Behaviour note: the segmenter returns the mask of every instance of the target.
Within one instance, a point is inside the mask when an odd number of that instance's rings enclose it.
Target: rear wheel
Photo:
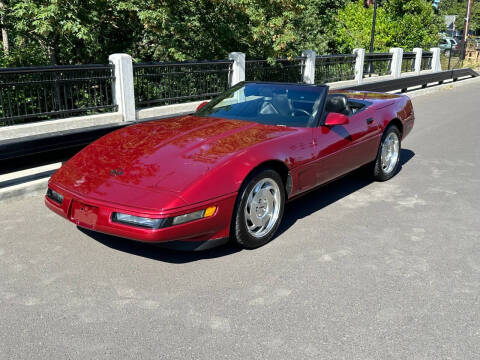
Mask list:
[[[251,249],[259,247],[269,242],[273,237],[280,224],[283,215],[285,199],[285,192],[283,182],[279,174],[272,170],[268,169],[259,172],[250,177],[242,187],[237,198],[237,202],[233,216],[231,234],[233,241],[238,245],[245,248]]]
[[[382,137],[373,169],[373,177],[379,181],[386,181],[395,175],[398,170],[400,157],[401,143],[401,136],[397,126],[389,126]]]

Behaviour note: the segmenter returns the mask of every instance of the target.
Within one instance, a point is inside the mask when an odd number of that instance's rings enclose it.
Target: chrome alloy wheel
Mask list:
[[[398,136],[395,132],[391,132],[385,139],[382,146],[381,153],[381,165],[382,169],[385,174],[390,174],[394,169],[398,161],[399,156],[400,142]]]
[[[280,189],[276,182],[270,178],[263,178],[253,187],[248,196],[244,210],[245,220],[249,234],[256,238],[260,238],[268,234],[275,225],[279,217],[281,205],[281,200]]]

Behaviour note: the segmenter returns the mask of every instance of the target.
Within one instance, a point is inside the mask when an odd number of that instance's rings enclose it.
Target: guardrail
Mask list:
[[[320,83],[353,80],[360,84],[364,79],[388,74],[395,78],[400,77],[402,70],[419,73],[422,69],[440,70],[440,51],[422,53],[422,49],[416,48],[413,52],[404,54],[402,49],[394,48],[388,53],[367,53],[362,49],[357,49],[351,54],[318,55],[312,50],[303,51],[301,56],[292,59],[260,60],[245,60],[244,53],[229,53],[229,60],[144,63],[133,63],[129,54],[113,54],[109,57],[110,65],[88,65],[0,69],[0,139],[4,139],[27,136],[41,132],[46,133],[59,130],[53,121],[45,125],[44,120],[69,119],[61,124],[62,128],[68,128],[67,121],[71,123],[70,129],[89,125],[88,119],[78,119],[79,116],[115,112],[102,115],[101,123],[114,122],[120,117],[124,121],[135,121],[148,109],[148,113],[155,117],[155,109],[160,106],[186,103],[201,99],[210,99],[236,83],[245,80]],[[19,124],[30,124],[13,131],[4,129]]]
[[[450,70],[434,73],[406,77],[395,79],[366,83],[354,86],[350,86],[343,89],[360,90],[367,91],[386,92],[398,90],[405,92],[408,88],[420,86],[425,87],[429,84],[434,83],[442,84],[444,81],[449,80],[457,81],[458,78],[470,76],[471,77],[478,77],[480,75],[470,68],[463,69]]]
[[[113,101],[112,86],[113,78],[113,67],[109,65],[82,65],[78,66],[55,66],[0,69],[0,126],[8,126],[50,119],[64,118],[75,115],[95,114],[116,111],[117,108]]]
[[[229,87],[229,79],[231,75],[233,61],[229,60],[222,60],[220,61],[198,61],[176,62],[144,63],[137,63],[133,64],[133,71],[135,102],[138,108],[187,102],[199,99],[209,99],[216,96],[221,93]]]
[[[480,44],[472,39],[468,39],[467,41],[461,40],[454,44],[450,43],[450,44],[443,43],[439,44],[441,51],[442,66],[446,69],[450,70],[451,69],[462,68],[465,61],[470,62],[478,62],[480,53]]]
[[[426,70],[431,69],[432,65],[432,63],[433,53],[429,51],[422,51],[422,55],[421,60],[420,70]]]
[[[415,70],[416,52],[404,52],[403,54],[401,70],[404,73],[416,71]]]
[[[365,53],[364,68],[364,77],[369,76],[369,77],[373,75],[380,76],[391,74],[392,61],[393,53]]]
[[[86,145],[100,137],[112,131],[134,123],[135,122],[123,122],[104,126],[100,126],[74,130],[59,133],[37,136],[32,136],[25,138],[0,141],[0,161],[8,160],[39,153],[75,147],[80,148]],[[459,78],[466,77],[476,77],[480,75],[471,69],[457,69],[453,70],[426,74],[415,76],[411,76],[383,81],[377,81],[346,87],[346,89],[385,92],[397,90],[405,91],[407,88],[419,86],[425,87],[429,84],[434,83],[442,83],[446,80],[451,80],[455,81]]]
[[[303,81],[303,70],[306,57],[298,57],[294,59],[278,59],[272,62],[265,60],[245,60],[245,79],[249,81],[273,81],[286,82],[299,83]]]
[[[318,84],[330,82],[334,82],[346,80],[350,80],[355,78],[355,74],[356,54],[338,54],[336,55],[324,55],[316,56],[315,63],[315,69],[314,80],[315,84]]]

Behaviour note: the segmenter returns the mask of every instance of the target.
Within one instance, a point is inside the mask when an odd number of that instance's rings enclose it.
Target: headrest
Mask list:
[[[343,113],[347,110],[348,106],[348,99],[346,95],[340,94],[330,94],[327,96],[325,108],[327,112]]]

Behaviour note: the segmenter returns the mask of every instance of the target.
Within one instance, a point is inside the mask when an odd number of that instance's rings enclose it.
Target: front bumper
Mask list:
[[[132,208],[96,200],[78,194],[51,183],[48,187],[64,196],[63,202],[59,204],[46,196],[45,203],[49,209],[80,227],[99,232],[139,241],[154,243],[177,241],[201,242],[228,237],[236,197],[236,193],[225,195],[199,203],[169,210],[155,212]],[[125,224],[112,221],[112,213],[119,212],[141,217],[163,218],[172,217],[204,209],[212,205],[217,207],[216,213],[212,216],[203,218],[186,223],[158,229],[148,229]],[[72,205],[74,201],[79,202],[95,209],[94,220],[86,224],[74,218],[72,212]]]

